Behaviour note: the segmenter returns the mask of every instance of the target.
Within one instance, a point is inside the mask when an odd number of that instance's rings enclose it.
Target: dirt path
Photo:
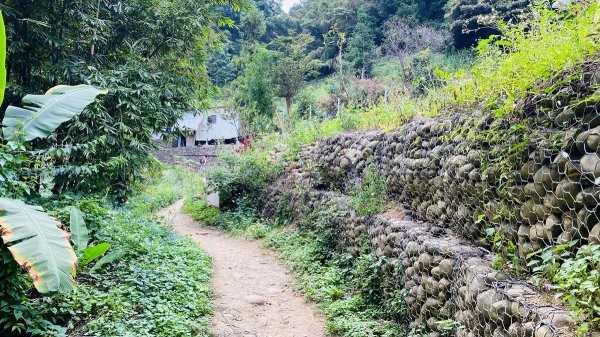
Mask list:
[[[325,321],[317,312],[316,307],[293,289],[291,275],[273,253],[264,248],[260,242],[234,238],[211,229],[202,228],[192,219],[181,211],[183,201],[179,201],[172,206],[159,212],[159,216],[164,216],[179,234],[189,236],[196,242],[213,258],[214,275],[212,279],[212,285],[215,296],[215,311],[213,321],[213,330],[216,337],[325,337]]]

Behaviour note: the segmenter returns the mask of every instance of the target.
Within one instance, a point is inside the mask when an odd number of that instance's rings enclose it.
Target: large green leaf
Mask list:
[[[118,249],[104,256],[89,270],[90,274],[92,274],[97,270],[101,268],[105,265],[109,264],[117,260],[122,258],[126,253],[122,250]]]
[[[42,207],[26,205],[23,201],[7,199],[0,199],[0,209],[4,215],[0,217],[0,236],[17,262],[26,269],[31,276],[35,287],[40,293],[61,292],[71,291],[75,286],[74,278],[76,273],[77,257],[69,242],[69,234],[58,227],[60,223],[55,219],[44,213]]]
[[[108,92],[88,85],[80,85],[78,86],[58,86],[51,89],[44,95],[28,95],[23,98],[22,102],[24,107],[22,108],[11,106],[7,108],[3,123],[4,127],[4,134],[5,138],[10,138],[22,132],[26,141],[28,141],[38,138],[46,138],[63,123],[78,115],[101,94],[105,94]]]
[[[6,68],[5,64],[6,56],[6,36],[4,23],[2,13],[0,10],[0,105],[2,105],[4,97],[4,94],[6,86]]]
[[[70,213],[70,224],[71,240],[73,243],[77,256],[81,257],[82,253],[87,249],[88,243],[90,239],[89,232],[84,220],[83,215],[79,209],[75,207],[72,207]]]
[[[85,250],[81,259],[81,266],[85,266],[87,265],[98,258],[102,256],[107,252],[110,247],[111,246],[107,243],[100,243],[100,244],[93,246],[89,247]]]

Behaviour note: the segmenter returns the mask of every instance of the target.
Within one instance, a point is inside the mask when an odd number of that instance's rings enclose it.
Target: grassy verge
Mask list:
[[[268,233],[265,241],[268,247],[276,250],[294,274],[302,291],[317,303],[327,318],[330,333],[342,337],[407,336],[408,332],[401,323],[401,314],[404,310],[402,298],[384,300],[381,285],[392,280],[382,269],[386,261],[371,254],[362,255],[358,259],[336,254],[324,261],[319,243],[323,239],[314,233],[290,232],[280,229],[274,229]]]
[[[152,215],[158,210],[191,193],[202,185],[198,175],[179,168],[170,168],[163,174],[152,177],[124,206],[117,208],[99,206],[96,201],[74,197],[70,200],[47,201],[45,206],[60,218],[69,213],[64,210],[75,202],[84,212],[88,223],[94,231],[95,241],[109,243],[112,251],[122,252],[117,259],[95,271],[88,267],[78,272],[78,290],[74,293],[44,298],[37,303],[37,309],[54,322],[53,332],[47,331],[39,333],[45,336],[117,336],[124,337],[157,336],[210,336],[209,325],[212,309],[210,301],[211,294],[209,284],[211,273],[211,259],[188,239],[175,235]]]
[[[217,227],[233,235],[258,239],[263,239],[267,247],[276,251],[293,273],[300,289],[310,298],[316,302],[328,320],[329,333],[342,337],[407,336],[408,334],[403,325],[404,310],[402,297],[391,298],[386,297],[383,291],[388,283],[398,281],[399,275],[383,271],[382,267],[386,261],[371,254],[366,253],[357,258],[338,253],[335,247],[335,235],[328,223],[331,213],[318,213],[294,230],[281,226],[279,221],[272,222],[258,218],[255,212],[247,210],[219,211],[210,207],[201,199],[187,199],[184,210],[196,220],[208,225]]]

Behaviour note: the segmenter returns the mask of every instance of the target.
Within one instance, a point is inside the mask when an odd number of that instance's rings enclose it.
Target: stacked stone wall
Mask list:
[[[401,295],[406,309],[405,318],[411,328],[419,329],[432,337],[444,336],[535,337],[574,336],[575,328],[569,315],[562,304],[552,299],[551,295],[542,293],[529,283],[518,279],[512,275],[492,268],[493,254],[456,234],[450,229],[442,229],[426,222],[416,221],[407,216],[383,215],[372,217],[361,216],[353,210],[345,195],[308,189],[302,173],[295,172],[271,187],[265,197],[266,202],[263,211],[266,216],[273,216],[282,211],[300,224],[312,214],[324,211],[330,214],[339,214],[330,224],[337,234],[337,251],[357,257],[364,252],[365,241],[369,251],[387,259],[383,269],[389,277],[400,275],[394,286],[383,290],[389,298]],[[448,329],[448,322],[453,322],[452,329]],[[290,189],[292,183],[296,188]]]
[[[206,156],[208,163],[215,161],[219,151],[219,146],[208,145],[184,147],[177,148],[169,146],[161,142],[156,144],[157,148],[156,150],[152,151],[152,155],[159,161],[164,164],[185,166],[195,168],[199,168],[201,159]]]
[[[370,132],[344,133],[304,147],[297,160],[289,164],[286,174],[270,187],[265,197],[264,215],[273,216],[280,211],[283,199],[293,219],[300,220],[315,210],[337,207],[347,213],[342,220],[332,224],[338,232],[338,249],[353,255],[361,254],[365,237],[371,252],[389,259],[385,270],[402,272],[401,283],[385,293],[403,295],[411,327],[425,326],[430,336],[452,335],[461,336],[569,336],[575,329],[564,304],[554,299],[553,293],[538,289],[526,281],[527,275],[516,276],[491,267],[498,257],[492,251],[520,258],[520,263],[525,264],[528,257],[546,247],[569,244],[575,253],[580,246],[600,244],[600,95],[591,84],[598,75],[586,75],[578,80],[566,80],[540,96],[528,98],[517,114],[506,116],[490,113],[461,114],[414,122],[392,132]],[[403,206],[407,216],[390,216],[362,217],[352,210],[344,194],[356,188],[370,171],[369,166],[386,179],[388,197]],[[450,330],[445,330],[449,321],[458,324]],[[503,247],[493,247],[494,239]]]
[[[582,122],[575,115],[572,126],[562,127],[536,121],[522,121],[516,126],[509,121],[495,119],[488,117],[447,117],[413,123],[400,130],[387,133],[341,134],[304,149],[302,158],[310,167],[315,186],[343,190],[354,188],[355,182],[362,179],[365,167],[374,166],[386,179],[390,196],[402,202],[412,213],[415,218],[445,228],[451,228],[463,236],[476,240],[487,236],[486,229],[492,228],[516,245],[521,258],[549,245],[564,244],[577,239],[579,245],[600,243],[600,157],[598,152],[600,141],[600,129],[595,124],[587,124],[588,115],[582,115]]]

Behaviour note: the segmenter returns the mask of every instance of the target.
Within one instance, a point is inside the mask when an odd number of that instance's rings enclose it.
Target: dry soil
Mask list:
[[[213,229],[203,228],[187,215],[182,212],[183,201],[179,201],[170,207],[159,212],[178,234],[188,236],[212,257],[214,274],[212,280],[212,287],[215,297],[214,301],[215,311],[212,324],[215,337],[325,337],[326,325],[324,318],[318,313],[315,305],[307,300],[293,288],[293,279],[286,267],[279,261],[275,254],[264,247],[261,242],[232,237]]]

